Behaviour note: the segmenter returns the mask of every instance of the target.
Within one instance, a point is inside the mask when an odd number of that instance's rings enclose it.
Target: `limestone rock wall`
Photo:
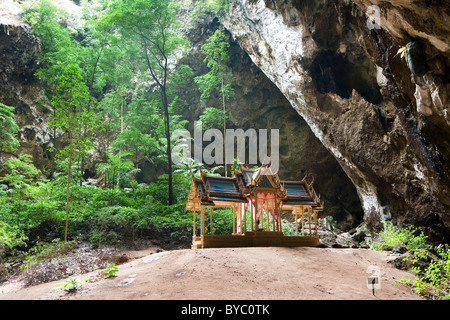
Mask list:
[[[223,24],[254,62],[281,91],[296,111],[301,115],[317,138],[332,153],[355,186],[364,209],[366,222],[372,230],[379,229],[381,219],[393,219],[399,224],[413,224],[424,227],[433,240],[449,239],[450,219],[449,137],[450,130],[448,113],[449,75],[447,69],[449,65],[448,46],[449,41],[448,5],[442,2],[418,1],[394,1],[392,5],[384,1],[361,1],[231,0],[229,12]],[[427,73],[422,77],[413,77],[405,61],[396,54],[399,48],[414,40],[420,44],[427,63]],[[380,19],[374,22],[366,12],[372,4],[378,5]],[[427,12],[427,4],[433,7]]]
[[[18,14],[20,10],[10,2],[9,6],[2,8],[0,16],[0,102],[15,107],[15,117],[20,129],[18,137],[21,144],[18,154],[28,153],[32,155],[35,164],[44,172],[50,172],[52,164],[51,155],[46,151],[48,147],[53,145],[52,137],[62,135],[54,132],[47,124],[51,110],[48,107],[42,85],[34,75],[38,67],[36,56],[40,51],[40,40],[33,35],[30,27],[22,22]],[[6,153],[6,157],[11,156]]]

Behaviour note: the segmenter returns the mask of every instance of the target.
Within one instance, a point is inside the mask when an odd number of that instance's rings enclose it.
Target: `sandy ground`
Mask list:
[[[120,265],[117,276],[110,278],[102,278],[100,270],[76,277],[80,279],[89,278],[76,292],[70,293],[55,285],[64,281],[57,281],[26,288],[22,288],[19,283],[7,283],[0,286],[0,300],[199,300],[368,300],[417,300],[422,299],[414,293],[411,287],[395,282],[404,277],[413,278],[414,274],[394,268],[387,261],[393,257],[386,253],[366,249],[320,248],[238,248],[166,251],[140,256],[135,252],[135,259]],[[367,286],[368,276],[378,276],[380,280],[379,287],[374,292]]]

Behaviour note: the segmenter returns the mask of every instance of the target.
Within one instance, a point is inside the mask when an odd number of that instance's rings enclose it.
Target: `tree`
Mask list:
[[[65,236],[65,242],[67,242],[67,235],[69,211],[70,189],[70,183],[73,155],[76,150],[81,157],[92,147],[92,141],[95,136],[95,132],[101,127],[100,117],[87,109],[91,99],[88,88],[83,82],[80,68],[75,64],[70,64],[64,69],[64,73],[55,78],[55,82],[59,84],[56,88],[51,101],[54,108],[54,113],[49,125],[66,131],[68,135],[68,147],[59,152],[62,158],[68,157],[69,161],[68,165],[67,182],[66,217]]]
[[[10,172],[3,177],[0,177],[0,182],[8,183],[9,187],[8,193],[9,192],[13,200],[15,197],[19,205],[17,212],[17,225],[19,225],[19,220],[21,208],[22,201],[30,186],[32,186],[34,179],[40,174],[39,170],[35,168],[32,162],[32,156],[27,154],[19,156],[19,158],[11,158],[6,160],[5,163],[8,168]]]
[[[229,0],[194,0],[194,7],[190,15],[190,20],[194,23],[203,24],[210,19],[212,15],[220,19],[228,11],[229,7]]]
[[[231,85],[233,77],[227,70],[227,62],[229,59],[228,53],[229,43],[227,42],[225,33],[218,28],[213,35],[207,39],[206,43],[202,47],[205,53],[206,57],[204,61],[210,70],[207,74],[195,77],[195,81],[199,86],[200,91],[202,92],[201,99],[208,99],[214,89],[218,90],[222,98],[222,107],[223,113],[222,117],[223,127],[223,131],[224,137],[226,130],[226,121],[227,117],[226,112],[226,101],[234,96],[234,90]],[[209,119],[213,114],[215,119],[217,119],[217,113],[214,113],[209,110],[205,117]],[[227,167],[225,163],[225,176],[227,176]]]
[[[102,18],[102,13],[103,6],[98,7],[98,3],[85,1],[82,6],[84,13],[83,18],[85,21],[84,26],[84,30],[80,31],[82,40],[80,42],[80,64],[84,69],[84,73],[83,77],[91,95],[100,99],[106,89],[117,94],[123,94],[126,86],[130,84],[133,77],[132,70],[132,59],[128,56],[123,54],[127,51],[125,48],[129,43],[120,37],[109,24],[105,24]]]
[[[207,108],[206,107],[199,119],[202,123],[202,129],[207,130],[221,124],[228,119],[228,116],[221,110],[217,108],[211,107]]]
[[[26,3],[23,14],[24,20],[32,25],[33,33],[38,36],[41,42],[42,49],[38,56],[38,61],[42,67],[37,71],[37,75],[45,80],[50,84],[54,83],[57,75],[62,73],[66,65],[78,62],[79,47],[72,40],[71,33],[71,29],[62,25],[66,21],[69,19],[70,14],[63,10],[56,7],[48,0],[38,0],[40,1]]]
[[[176,55],[180,50],[181,46],[185,43],[184,39],[176,33],[178,25],[173,5],[171,2],[163,0],[116,0],[110,4],[110,14],[104,18],[118,28],[125,37],[134,41],[140,45],[141,51],[141,57],[151,78],[157,87],[163,112],[165,135],[167,144],[166,153],[168,168],[168,201],[169,205],[173,204],[173,193],[171,151],[171,137],[168,88],[173,68],[172,62],[176,61]]]
[[[166,152],[167,148],[167,141],[165,137],[165,126],[164,119],[160,113],[160,99],[154,99],[154,87],[149,87],[143,84],[134,90],[133,100],[128,105],[128,110],[127,114],[124,118],[123,130],[119,133],[116,139],[111,145],[114,150],[129,150],[134,153],[136,169],[138,166],[139,159],[144,159],[155,165],[161,164],[165,165],[167,162]],[[185,126],[189,122],[186,120],[182,120],[180,115],[175,114],[184,108],[184,102],[176,94],[177,83],[181,83],[191,73],[183,66],[177,68],[177,72],[171,77],[167,92],[168,98],[171,102],[169,107],[170,121],[169,126],[172,131]]]
[[[10,152],[16,150],[20,144],[16,137],[19,128],[14,118],[14,108],[0,103],[0,161],[2,152],[6,151]]]
[[[96,113],[102,116],[104,130],[99,134],[96,146],[97,151],[104,156],[104,161],[107,161],[107,156],[105,152],[110,150],[111,143],[116,138],[118,131],[120,135],[124,130],[124,117],[127,107],[127,103],[124,98],[125,92],[125,88],[119,86],[114,88],[109,92],[104,95],[102,100],[96,105],[95,110]]]
[[[116,154],[105,152],[109,160],[105,163],[98,163],[96,166],[100,172],[105,174],[105,185],[108,179],[111,187],[112,188],[116,186],[120,187],[121,178],[126,175],[134,173],[138,171],[139,169],[132,170],[134,165],[132,161],[124,158],[133,154],[130,152],[123,151]]]
[[[128,112],[121,122],[121,128],[120,132],[115,140],[112,144],[112,148],[119,151],[128,150],[134,153],[136,169],[138,166],[139,157],[148,159],[154,163],[153,159],[158,158],[165,155],[166,151],[162,141],[164,136],[165,131],[163,118],[160,113],[160,100],[153,99],[154,94],[152,88],[148,88],[144,84],[135,89],[133,99],[128,106]]]

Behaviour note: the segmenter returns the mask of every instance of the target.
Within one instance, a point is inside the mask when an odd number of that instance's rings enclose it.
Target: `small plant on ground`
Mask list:
[[[82,282],[86,282],[88,279],[89,278],[85,278],[81,280],[81,281],[74,277],[71,277],[69,276],[68,280],[64,282],[56,284],[56,286],[60,286],[64,289],[68,291],[75,291],[79,289],[82,284]]]
[[[110,263],[112,264],[108,264],[106,269],[102,271],[109,277],[117,276],[115,274],[119,271],[117,266],[115,266],[115,263]]]

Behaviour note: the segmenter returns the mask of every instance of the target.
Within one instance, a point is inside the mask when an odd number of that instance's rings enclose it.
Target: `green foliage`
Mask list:
[[[408,250],[420,249],[430,247],[426,243],[426,237],[423,232],[413,226],[409,226],[405,228],[396,228],[391,222],[387,221],[383,221],[384,229],[379,235],[380,239],[373,243],[373,248],[376,250],[381,250],[386,245],[390,247],[397,248],[404,247]]]
[[[100,128],[100,117],[94,113],[87,110],[91,99],[86,85],[82,81],[81,72],[78,64],[69,64],[64,69],[64,73],[56,77],[57,86],[52,97],[52,104],[55,110],[52,118],[49,124],[54,127],[67,131],[69,140],[69,144],[64,151],[59,153],[64,158],[69,158],[67,178],[66,222],[65,239],[67,241],[68,224],[69,216],[70,188],[70,184],[72,160],[75,149],[82,158],[93,145],[92,142],[96,133]]]
[[[111,263],[107,265],[107,268],[102,272],[106,273],[108,277],[113,277],[119,271],[117,266],[115,266],[115,263]]]
[[[427,238],[420,229],[413,226],[409,226],[405,228],[397,228],[390,222],[383,222],[384,226],[384,230],[379,234],[380,238],[377,242],[373,243],[374,250],[381,250],[386,246],[398,249],[402,247],[413,252],[413,257],[408,256],[403,260],[411,262],[412,270],[417,274],[412,283],[417,293],[423,296],[434,299],[446,299],[450,298],[450,250],[448,244],[441,244],[434,248],[426,242]],[[410,279],[403,278],[401,282],[407,284],[411,284]],[[436,256],[431,254],[431,252],[436,252]]]
[[[175,167],[174,173],[180,174],[182,176],[189,179],[185,179],[186,182],[190,181],[190,177],[193,175],[197,178],[200,178],[200,171],[201,171],[209,175],[213,175],[220,176],[220,174],[216,172],[224,167],[222,166],[215,166],[210,168],[206,166],[202,163],[198,163],[192,158],[183,158]],[[186,189],[190,187],[190,185],[186,185]]]
[[[10,152],[16,150],[20,144],[16,137],[19,128],[14,118],[14,108],[0,103],[0,161],[1,159],[1,152],[6,151]]]
[[[215,209],[213,213],[213,234],[222,235],[228,235],[232,234],[233,230],[233,216],[232,209],[226,208],[218,208],[220,209]]]
[[[27,238],[24,234],[24,232],[17,227],[12,227],[4,222],[0,221],[0,261],[1,261],[3,254],[10,253],[17,247],[26,246],[26,242]]]
[[[72,250],[75,244],[74,242],[63,242],[59,239],[54,239],[50,242],[40,242],[35,245],[29,249],[26,253],[22,253],[23,258],[25,261],[21,268],[22,269],[30,268],[42,261],[46,260],[66,254],[68,251]]]
[[[33,166],[29,154],[4,162],[8,173],[1,178],[0,191],[0,246],[3,258],[8,259],[21,254],[25,268],[70,250],[75,240],[89,242],[93,246],[132,244],[138,239],[158,239],[189,244],[192,238],[192,214],[185,211],[186,200],[190,187],[190,169],[198,175],[197,166],[179,167],[173,172],[171,165],[170,131],[188,126],[182,115],[187,113],[187,103],[181,98],[182,86],[192,80],[193,72],[187,65],[175,64],[181,52],[187,48],[187,42],[178,31],[181,26],[175,13],[179,3],[157,0],[82,1],[80,5],[83,12],[82,19],[49,0],[23,1],[23,17],[32,27],[32,31],[41,41],[41,50],[37,57],[40,67],[36,75],[46,83],[46,97],[41,100],[49,113],[53,133],[58,142],[48,150],[53,161],[49,180],[43,179]],[[204,48],[211,74],[204,76],[204,93],[215,90],[228,100],[232,91],[226,70],[228,45],[222,34],[216,33]],[[0,151],[13,151],[19,144],[15,136],[19,128],[14,121],[13,108],[0,104]],[[94,148],[103,158],[95,169],[107,177],[106,189],[85,184],[82,179],[85,168],[85,159]],[[157,170],[168,168],[156,181],[138,185],[133,176],[142,162],[153,164]],[[214,214],[214,233],[231,233],[232,215],[229,210],[217,210]],[[196,9],[219,16],[225,12],[228,1],[196,1]],[[205,122],[226,122],[226,114],[212,107],[202,115]],[[212,173],[221,167],[202,169]],[[68,282],[76,283],[75,277]]]
[[[81,70],[77,64],[68,64],[63,70],[55,79],[57,86],[52,97],[52,105],[56,110],[50,123],[53,126],[63,129],[69,130],[80,122],[78,119],[69,117],[72,115],[81,113],[88,109],[87,107],[91,100],[88,89],[82,81]]]
[[[215,108],[211,107],[205,109],[199,119],[202,123],[202,129],[206,130],[212,128],[216,128],[229,118],[228,117],[222,110]]]
[[[147,87],[141,86],[135,90],[135,95],[128,106],[128,112],[123,118],[123,128],[117,136],[115,140],[111,145],[114,150],[127,150],[134,153],[136,164],[138,156],[147,157],[157,162],[160,157],[166,154],[165,145],[163,137],[165,133],[164,118],[161,113],[160,103],[152,94]]]
[[[222,98],[222,115],[220,116],[219,111],[214,110],[214,108],[207,108],[199,119],[206,121],[205,125],[208,127],[217,124],[220,119],[223,124],[223,132],[226,133],[226,121],[227,117],[226,106],[226,102],[234,96],[234,90],[231,84],[233,77],[231,73],[227,71],[227,63],[229,59],[228,52],[229,45],[225,33],[218,28],[213,35],[207,39],[206,43],[202,47],[205,53],[205,57],[204,61],[207,65],[210,71],[206,74],[195,77],[194,81],[198,84],[201,92],[201,99],[208,99],[213,91],[217,90],[220,94]],[[227,168],[225,165],[225,176],[227,176]]]
[[[3,177],[0,177],[0,182],[8,183],[9,189],[7,192],[11,197],[12,203],[18,203],[18,206],[16,210],[17,214],[17,224],[19,224],[19,221],[21,210],[22,201],[37,177],[41,172],[35,168],[32,162],[32,157],[26,154],[20,156],[17,158],[11,158],[5,161],[5,163],[10,172]]]
[[[23,190],[30,186],[33,181],[38,178],[40,171],[36,169],[32,161],[32,155],[25,154],[20,156],[17,158],[12,158],[5,160],[5,164],[9,171],[10,172],[3,177],[0,177],[0,182],[7,182],[11,189],[24,191]]]
[[[296,230],[294,224],[290,223],[282,223],[281,228],[282,226],[282,231],[285,236],[295,236],[297,235]]]
[[[194,0],[194,8],[191,13],[190,17],[191,23],[201,24],[201,23],[206,21],[206,20],[212,16],[210,15],[220,18],[226,13],[228,12],[229,6],[229,0]],[[191,5],[191,1],[186,1],[189,2],[190,7]]]
[[[40,56],[38,58],[41,67],[36,74],[51,84],[56,80],[57,75],[62,73],[66,65],[75,63],[78,59],[78,48],[72,39],[72,37],[77,31],[62,25],[71,18],[68,12],[59,9],[48,0],[40,0],[35,2],[26,2],[24,6],[24,11],[23,16],[25,21],[32,25],[33,33],[39,37],[41,41],[42,49]]]
[[[199,88],[202,93],[201,98],[205,99],[209,98],[212,91],[214,89],[218,90],[222,95],[224,100],[227,100],[234,96],[234,91],[231,85],[231,81],[233,80],[231,73],[227,72],[227,63],[229,59],[228,53],[229,45],[224,32],[219,29],[217,29],[213,35],[207,39],[206,43],[202,47],[205,53],[205,57],[204,61],[210,71],[206,75],[197,76],[194,80],[199,86]]]
[[[36,74],[49,83],[51,89],[58,75],[64,73],[64,68],[70,64],[77,64],[82,67],[81,75],[90,93],[98,95],[107,87],[119,80],[123,83],[128,83],[131,76],[127,63],[127,57],[123,55],[118,45],[120,41],[108,26],[102,24],[99,18],[103,9],[102,6],[95,6],[87,1],[82,3],[84,25],[78,25],[74,23],[78,18],[74,14],[59,8],[50,1],[46,0],[25,1],[23,5],[24,11],[23,16],[26,22],[32,25],[33,33],[41,39],[42,51],[38,57],[41,67]],[[117,65],[117,60],[123,62]]]
[[[168,207],[167,190],[167,176],[162,176],[159,181],[148,185],[135,185],[133,189],[128,188],[120,189],[104,189],[93,186],[80,186],[75,184],[71,185],[71,210],[69,216],[71,223],[68,229],[69,238],[83,241],[90,241],[94,246],[117,245],[133,242],[136,238],[156,238],[171,239],[175,241],[184,241],[188,238],[188,234],[192,235],[192,220],[185,210],[185,202],[190,186],[190,180],[180,173],[174,173],[174,197],[180,203]],[[66,189],[59,187],[59,181],[52,181],[33,186],[28,198],[23,202],[19,230],[27,230],[26,234],[30,242],[41,241],[47,241],[61,237],[64,232],[66,197]],[[0,206],[0,220],[11,225],[16,225],[17,221],[14,206]],[[7,196],[0,193],[3,198]]]
[[[60,151],[61,159],[70,157],[71,150],[77,150],[79,155],[84,155],[87,151],[93,147],[92,142],[96,135],[102,128],[100,115],[88,110],[90,105],[93,101],[89,94],[89,90],[82,80],[81,70],[77,64],[69,64],[64,69],[55,79],[57,86],[54,91],[52,97],[52,104],[54,108],[54,112],[49,123],[53,127],[67,131],[69,138],[69,144],[65,149]]]
[[[109,160],[105,163],[97,163],[96,167],[99,172],[106,175],[106,182],[108,180],[111,187],[118,186],[123,186],[123,183],[121,183],[125,178],[127,176],[140,170],[131,170],[134,166],[133,162],[127,159],[123,159],[124,157],[133,155],[131,152],[122,151],[115,155],[109,152],[105,152]]]
[[[441,244],[432,250],[436,252],[436,256],[432,255],[430,250],[419,249],[414,251],[414,256],[412,259],[408,257],[404,259],[411,259],[412,269],[417,275],[414,279],[412,283],[416,292],[425,297],[432,299],[441,299],[446,300],[450,299],[450,248],[448,244]],[[410,279],[404,278],[400,281],[406,284],[411,284]]]
[[[87,280],[90,278],[85,278],[81,280],[78,279],[74,277],[69,276],[68,280],[62,283],[55,284],[55,286],[60,286],[66,290],[70,291],[74,291],[78,289],[79,289],[83,282],[89,281]]]
[[[110,207],[105,207],[91,217],[94,227],[90,241],[99,247],[102,245],[116,245],[120,243],[122,239],[133,239],[134,237],[136,221],[140,219],[135,208],[117,205]]]
[[[172,125],[171,120],[173,116],[170,109],[177,97],[173,95],[172,85],[174,84],[173,79],[178,68],[172,68],[172,62],[188,42],[176,32],[181,27],[175,12],[175,4],[162,0],[116,0],[110,3],[107,14],[102,20],[103,24],[116,28],[123,38],[126,38],[141,49],[136,51],[140,65],[140,69],[144,81],[152,81],[154,85],[146,90],[147,96],[147,104],[154,105],[156,101],[161,108],[160,116],[163,120],[163,136],[166,143],[160,143],[166,157],[168,180],[168,198],[169,204],[174,204],[173,193],[171,151],[171,135]],[[152,135],[158,141],[162,136]],[[141,132],[150,135],[156,132]]]

